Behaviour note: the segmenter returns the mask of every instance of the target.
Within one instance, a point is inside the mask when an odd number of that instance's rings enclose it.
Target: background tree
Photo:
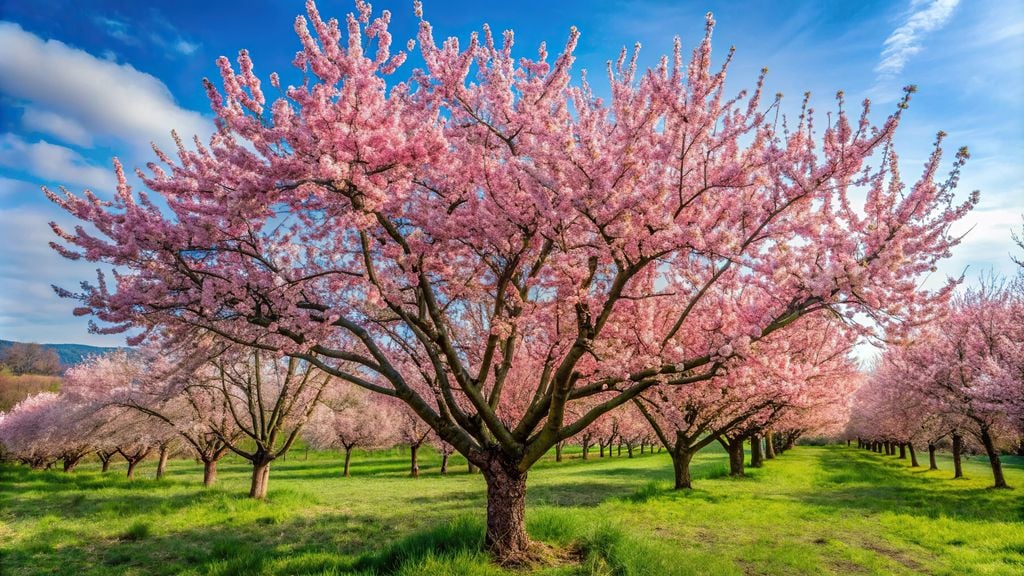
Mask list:
[[[16,375],[30,374],[49,375],[56,375],[61,373],[63,369],[58,354],[53,350],[36,343],[20,343],[16,342],[0,351],[0,363],[9,370]]]

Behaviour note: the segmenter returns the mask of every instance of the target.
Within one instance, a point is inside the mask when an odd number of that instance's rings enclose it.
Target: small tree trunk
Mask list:
[[[906,459],[906,443],[900,443],[899,446],[899,459],[904,460]]]
[[[929,459],[929,470],[938,470],[936,459],[936,445],[930,441],[928,445]]]
[[[730,465],[730,476],[736,477],[744,475],[744,442],[741,438],[740,440],[728,440],[728,449]]]
[[[694,452],[681,448],[669,452],[672,458],[675,478],[675,490],[692,489],[692,479],[690,470],[690,466]]]
[[[599,457],[604,458],[605,454],[605,444],[600,442],[599,443],[599,449],[600,447]]]
[[[751,461],[750,463],[751,467],[758,468],[762,467],[764,458],[762,450],[761,437],[755,434],[750,438],[751,450]]]
[[[582,444],[582,460],[588,460],[589,458],[590,443],[585,440]]]
[[[910,456],[911,463],[911,467],[918,467],[919,465],[917,458],[916,453],[914,446],[912,442],[907,442],[907,446]]]
[[[645,441],[641,441],[640,444],[640,455],[644,455],[645,453],[646,443]]]
[[[134,476],[135,468],[139,460],[135,459],[127,459],[128,467],[126,476],[128,480],[133,480]]]
[[[555,443],[556,462],[562,462],[562,457],[563,443],[561,442]]]
[[[987,426],[981,427],[981,439],[987,454],[993,474],[995,488],[1008,488],[1003,472],[1000,458],[993,439]]]
[[[634,450],[633,445],[630,441],[626,443],[627,451],[627,457],[629,458],[633,458],[633,454]]]
[[[71,457],[65,457],[63,460],[63,471],[66,473],[73,472],[79,463],[83,456],[73,456]]]
[[[343,477],[350,477],[350,469],[351,447],[346,445],[344,448],[344,458]]]
[[[259,458],[253,461],[253,469],[249,497],[255,499],[263,499],[267,496],[271,459]]]
[[[962,464],[961,460],[963,447],[963,437],[957,433],[952,434],[953,443],[954,479],[963,477]]]
[[[109,471],[110,463],[113,457],[113,453],[97,452],[97,455],[101,461],[101,473],[105,473]]]
[[[442,452],[442,459],[440,473],[443,477],[447,475],[448,464],[450,455],[448,452]]]
[[[207,460],[203,462],[204,468],[204,472],[203,483],[205,487],[210,487],[215,484],[217,477],[217,459]]]
[[[487,524],[485,540],[485,546],[492,556],[499,564],[508,565],[520,564],[526,557],[529,546],[529,541],[525,526],[526,484],[527,474],[519,471],[515,463],[500,455],[493,455],[482,470],[487,484]]]
[[[773,439],[773,433],[769,430],[765,436],[765,459],[774,459],[776,456],[774,444]]]
[[[411,477],[419,477],[418,454],[419,445],[417,444],[410,445],[411,453]]]
[[[620,442],[617,446],[617,456],[621,457],[622,449],[622,443]]]
[[[169,457],[169,450],[167,446],[161,444],[159,451],[158,465],[156,471],[156,479],[161,480],[166,473],[166,468]]]

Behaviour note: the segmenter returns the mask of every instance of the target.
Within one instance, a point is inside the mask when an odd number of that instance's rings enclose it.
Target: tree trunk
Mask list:
[[[582,459],[584,460],[588,460],[589,455],[590,445],[588,441],[584,441],[582,445]]]
[[[645,454],[646,442],[642,441],[641,440],[640,447],[640,455],[644,455]]]
[[[936,459],[936,445],[930,441],[928,445],[929,459],[930,465],[928,470],[938,470]]]
[[[600,447],[599,457],[603,458],[605,455],[605,444],[600,442],[599,443],[599,449]]]
[[[255,499],[264,499],[267,495],[271,460],[267,459],[258,459],[253,461],[253,468],[250,493],[249,497]]]
[[[728,449],[730,465],[730,476],[736,477],[744,475],[744,440],[730,440],[728,443]]]
[[[758,435],[753,435],[750,440],[751,448],[751,458],[750,467],[759,468],[763,466],[763,461],[764,459],[762,450],[761,437]]]
[[[694,452],[680,448],[669,452],[672,458],[675,478],[675,490],[688,489],[692,489],[692,479],[690,470],[690,466]]]
[[[990,463],[994,479],[994,488],[1008,488],[1003,472],[1000,458],[993,439],[987,426],[981,428],[981,439]]]
[[[952,437],[953,441],[954,478],[963,478],[962,464],[961,460],[963,447],[963,438],[959,433],[954,433]]]
[[[911,463],[911,467],[918,467],[919,465],[917,458],[916,452],[914,446],[912,442],[908,442],[907,447],[910,455]]]
[[[487,484],[487,523],[485,545],[487,549],[498,563],[504,565],[521,564],[526,558],[529,546],[529,540],[525,527],[526,484],[527,474],[519,471],[516,465],[500,456],[493,456],[482,470]]]
[[[113,458],[113,454],[107,454],[103,452],[97,452],[97,456],[101,459],[101,472],[104,473],[108,472],[111,460]]]
[[[448,469],[448,465],[450,454],[447,452],[442,452],[442,459],[440,473],[442,476],[446,476]]]
[[[617,446],[617,456],[621,457],[622,447],[622,443],[620,442]]]
[[[417,444],[410,445],[411,453],[411,471],[410,475],[415,478],[419,476],[418,453],[419,445]]]
[[[156,479],[162,479],[166,473],[166,468],[169,456],[169,450],[167,446],[160,446],[158,464],[156,471]]]
[[[82,458],[82,456],[74,456],[72,457],[65,457],[63,460],[63,471],[66,473],[74,471],[77,466]]]
[[[626,443],[627,451],[627,457],[629,458],[633,458],[634,454],[633,455],[634,450],[633,445],[630,441]]]
[[[210,487],[215,484],[217,477],[217,460],[203,461],[204,469],[204,474],[203,483],[205,487]]]
[[[899,446],[899,459],[904,460],[906,459],[906,443],[900,443]]]
[[[472,462],[468,462],[468,474],[472,474],[476,473],[478,469]]]
[[[139,460],[133,459],[127,459],[128,464],[127,475],[126,474],[127,479],[132,480],[134,479],[134,474],[135,468]]]
[[[770,430],[765,436],[765,459],[774,459],[776,456],[773,439],[773,434]]]
[[[344,458],[343,477],[350,477],[350,467],[351,447],[345,446],[344,449]]]
[[[563,443],[561,442],[555,443],[556,462],[562,462],[562,457]]]

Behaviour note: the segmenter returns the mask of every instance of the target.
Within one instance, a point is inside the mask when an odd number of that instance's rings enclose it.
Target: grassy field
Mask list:
[[[983,462],[974,459],[966,465],[967,479],[952,481],[950,461],[940,460],[941,471],[910,470],[903,461],[842,446],[795,448],[742,479],[728,479],[726,455],[715,450],[700,454],[694,463],[697,490],[683,493],[670,490],[671,470],[667,455],[541,462],[529,477],[528,525],[531,536],[561,551],[562,564],[538,569],[531,573],[557,575],[791,574],[1024,574],[1024,461],[1007,458],[1007,478],[1016,490],[990,490],[991,478]],[[222,461],[218,487],[202,489],[202,468],[187,460],[172,461],[168,478],[152,481],[153,463],[140,470],[135,483],[123,479],[123,465],[102,476],[93,462],[70,474],[0,464],[0,574],[134,575],[425,574],[524,574],[493,568],[481,551],[485,488],[481,476],[466,474],[463,460],[453,459],[453,475],[439,477],[436,454],[422,456],[423,477],[408,479],[406,457],[397,451],[355,455],[352,478],[341,478],[339,455],[298,451],[272,469],[268,502],[247,500],[248,470],[243,460]]]

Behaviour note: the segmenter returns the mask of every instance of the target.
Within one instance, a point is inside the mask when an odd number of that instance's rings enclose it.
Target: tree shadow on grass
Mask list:
[[[1024,506],[1005,506],[1008,501],[1008,492],[994,489],[951,485],[950,480],[906,473],[911,469],[886,461],[880,461],[872,455],[851,451],[826,451],[818,456],[824,475],[816,489],[800,493],[795,497],[806,503],[828,509],[852,509],[875,513],[890,512],[932,518],[950,517],[971,521],[1000,521],[1015,522],[1024,520]]]

